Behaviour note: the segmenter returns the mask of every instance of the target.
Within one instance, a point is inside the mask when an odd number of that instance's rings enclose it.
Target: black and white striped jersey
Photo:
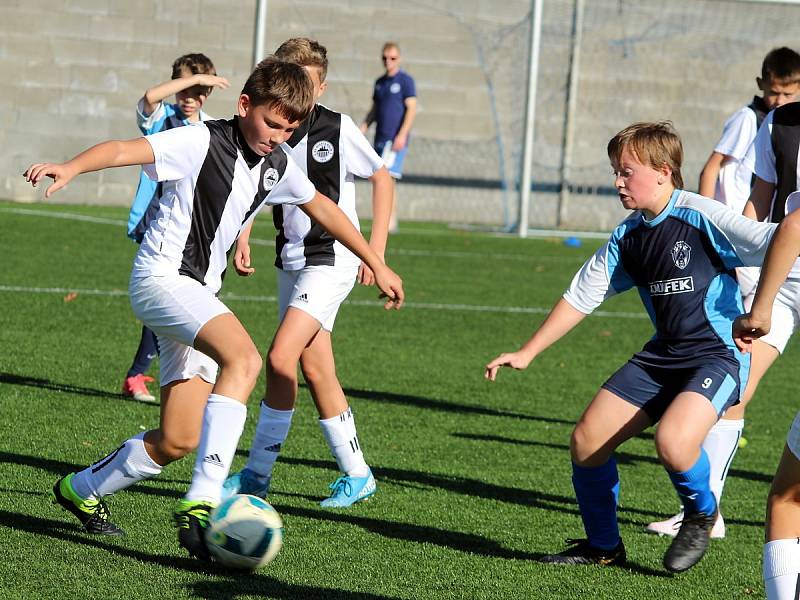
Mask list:
[[[793,102],[782,106],[767,114],[754,142],[755,159],[755,172],[758,177],[777,186],[771,216],[772,222],[780,222],[786,214],[785,205],[788,195],[800,187],[800,174],[798,156],[800,152],[800,103]]]
[[[251,150],[242,136],[235,118],[231,120],[216,120],[161,132],[145,137],[153,148],[155,163],[144,166],[144,171],[152,179],[163,182],[158,213],[145,234],[134,263],[132,277],[178,273],[188,276],[208,286],[215,293],[220,289],[227,263],[227,255],[243,228],[247,226],[262,206],[286,204],[298,205],[310,201],[315,195],[314,186],[280,146],[263,158]]]
[[[293,159],[307,175],[318,191],[332,199],[358,229],[359,223],[355,208],[355,177],[368,178],[383,166],[383,162],[349,116],[338,113],[318,104],[286,144]],[[273,209],[273,219],[277,230],[275,266],[285,270],[299,270],[307,266],[330,265],[344,266],[360,264],[360,259],[339,242],[335,240],[318,224],[296,207],[284,204]]]

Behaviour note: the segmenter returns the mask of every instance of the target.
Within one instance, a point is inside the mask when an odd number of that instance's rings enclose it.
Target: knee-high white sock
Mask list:
[[[793,538],[770,541],[764,545],[763,556],[763,576],[768,600],[796,600],[800,591],[800,538]]]
[[[271,477],[274,465],[280,453],[281,447],[287,438],[293,416],[294,410],[283,411],[270,408],[263,401],[260,405],[260,412],[259,419],[247,462],[246,468],[253,472],[264,482]]]
[[[143,440],[145,433],[140,433],[127,441],[118,449],[75,475],[71,482],[74,491],[80,496],[87,499],[97,499],[129,487],[140,481],[158,475],[162,470],[162,466],[156,463],[148,454],[145,448]]]
[[[220,500],[222,484],[227,476],[246,420],[246,406],[234,399],[213,393],[209,397],[204,414],[202,430],[190,487],[185,497],[188,500],[200,500],[217,504]]]
[[[710,468],[710,486],[719,504],[721,500],[728,471],[738,447],[738,443],[741,437],[744,425],[744,420],[732,420],[720,419],[710,430],[702,445],[709,458]]]
[[[341,472],[354,477],[365,477],[369,470],[364,458],[357,435],[354,419],[350,406],[349,408],[337,416],[327,419],[320,419],[319,422],[322,432],[337,463]]]

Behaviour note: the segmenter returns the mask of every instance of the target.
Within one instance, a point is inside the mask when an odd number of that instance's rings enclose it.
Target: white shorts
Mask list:
[[[155,333],[158,339],[160,362],[160,383],[162,387],[174,381],[189,379],[197,374],[210,384],[216,381],[218,365],[211,358],[192,347],[197,333],[209,321],[219,315],[231,312],[208,288],[190,277],[182,275],[131,277],[129,285],[129,293],[132,309],[137,318]]]
[[[796,458],[800,461],[800,411],[795,417],[787,437],[787,445]]]
[[[794,280],[787,280],[778,292],[773,308],[770,333],[758,339],[776,348],[782,354],[791,336],[800,324],[800,281]],[[752,267],[736,268],[737,277],[742,293],[745,310],[749,311],[753,302],[760,273],[760,269]]]
[[[289,271],[278,269],[279,318],[281,322],[290,306],[305,312],[317,320],[326,331],[332,331],[339,307],[353,289],[358,272],[358,266],[337,267],[333,266],[310,266],[299,270]]]

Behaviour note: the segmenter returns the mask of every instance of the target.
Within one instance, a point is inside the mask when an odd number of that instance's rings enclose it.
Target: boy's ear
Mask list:
[[[756,80],[757,86],[760,90],[764,91],[764,82],[760,77],[756,77]]]
[[[317,100],[318,99],[324,94],[327,89],[327,81],[325,81],[320,84],[319,88],[319,92],[317,96]]]
[[[250,107],[250,100],[248,94],[241,94],[238,101],[237,105],[238,113],[239,117],[244,118],[246,117]]]

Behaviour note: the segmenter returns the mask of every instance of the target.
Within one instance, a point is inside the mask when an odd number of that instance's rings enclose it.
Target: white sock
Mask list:
[[[162,466],[156,463],[148,454],[143,443],[145,433],[141,433],[126,441],[120,448],[76,474],[70,482],[74,490],[79,496],[88,499],[97,499],[129,487],[140,481],[158,475],[162,470]]]
[[[702,445],[708,455],[710,466],[710,487],[718,502],[720,504],[728,471],[738,447],[744,425],[744,420],[733,420],[721,419],[711,428]]]
[[[369,471],[359,444],[353,415],[349,406],[344,412],[337,416],[327,419],[320,419],[319,422],[322,432],[337,463],[341,472],[353,477],[365,477]]]
[[[188,500],[202,500],[214,504],[219,502],[223,483],[228,474],[246,419],[246,406],[232,398],[212,393],[209,397],[204,414],[202,430],[190,487],[185,497]]]
[[[293,416],[294,410],[283,411],[271,408],[262,401],[260,405],[260,412],[259,419],[247,462],[246,468],[255,473],[263,483],[271,477],[274,465],[280,453],[281,447],[287,438]]]
[[[768,600],[796,600],[800,591],[800,538],[773,540],[764,544],[763,557],[763,576]]]

